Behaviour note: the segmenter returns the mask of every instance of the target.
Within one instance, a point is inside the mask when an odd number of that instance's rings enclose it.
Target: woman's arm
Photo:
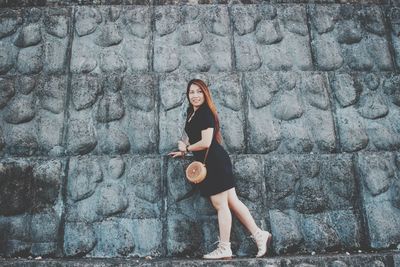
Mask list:
[[[195,143],[188,146],[183,142],[181,141],[178,142],[178,149],[183,152],[190,151],[199,151],[207,149],[211,144],[213,136],[214,128],[209,128],[201,131],[201,136],[202,136],[201,140]]]
[[[188,135],[187,137],[186,135],[182,137],[182,141],[187,145],[191,144],[189,142],[189,140]]]

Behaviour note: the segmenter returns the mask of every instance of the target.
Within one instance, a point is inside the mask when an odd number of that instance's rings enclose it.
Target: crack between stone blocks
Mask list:
[[[249,137],[250,139],[248,115],[249,109],[248,96],[247,91],[245,85],[245,73],[241,73],[239,72],[238,74],[240,79],[242,90],[242,103],[243,107],[244,123],[242,124],[244,136],[244,154],[249,154]]]
[[[231,8],[233,7],[229,5],[226,5],[226,6],[228,13],[229,23],[230,21],[229,27],[230,35],[231,53],[231,72],[236,72],[236,52],[234,44],[235,44],[234,31],[234,25],[233,27],[234,22]]]
[[[70,116],[69,111],[70,101],[72,93],[71,90],[72,73],[70,68],[72,56],[72,46],[74,38],[75,25],[76,23],[75,18],[75,14],[76,8],[72,6],[69,11],[70,17],[69,30],[70,28],[69,37],[70,37],[67,50],[67,90],[64,103],[64,121],[63,125],[62,146],[67,155],[67,142],[68,124]],[[64,173],[61,192],[63,204],[59,231],[58,248],[60,255],[64,256],[64,239],[66,218],[67,206],[67,190],[69,167],[69,162],[70,158],[68,155],[65,159],[65,164]]]
[[[308,33],[310,49],[312,65],[312,70],[316,71],[316,60],[313,46],[312,41],[313,41],[311,32],[312,28],[311,23],[310,4],[306,4],[305,6],[306,18],[306,24],[308,29]]]
[[[168,174],[168,158],[164,156],[161,156],[162,162],[161,175],[162,197],[161,213],[162,229],[162,250],[163,248],[162,254],[167,257],[168,251],[168,242],[167,244],[168,232],[167,230],[168,228],[168,177],[167,172]]]
[[[393,65],[393,70],[395,73],[399,73],[399,68],[400,66],[397,66],[396,55],[396,54],[393,43],[392,35],[393,29],[392,29],[389,17],[390,15],[390,11],[389,7],[382,7],[384,8],[379,7],[383,18],[384,26],[387,30],[385,34],[388,43],[388,47],[391,58]]]
[[[154,83],[155,99],[155,118],[156,132],[155,151],[160,155],[160,118],[160,107],[161,103],[160,80],[162,76],[157,74],[154,70],[154,47],[156,30],[155,27],[155,6],[148,7],[150,11],[151,27],[151,35],[149,45],[150,46],[148,54],[149,60],[149,69],[151,74],[154,79],[155,85]]]
[[[333,152],[333,154],[340,153],[341,151],[340,143],[339,128],[338,123],[336,111],[337,113],[337,110],[335,104],[333,89],[332,85],[331,80],[335,75],[335,73],[333,72],[323,72],[326,73],[327,81],[327,87],[328,85],[327,92],[329,101],[331,109],[332,118],[334,134],[335,138],[335,148]]]
[[[58,251],[59,255],[64,256],[64,241],[65,231],[66,215],[68,210],[66,205],[67,201],[67,188],[68,182],[69,164],[70,160],[69,158],[65,158],[65,164],[62,179],[62,184],[61,193],[62,203],[63,203],[61,216],[60,221],[60,226],[58,230]]]
[[[72,75],[70,67],[72,58],[72,46],[73,44],[75,27],[74,27],[76,23],[75,18],[75,14],[76,8],[71,8],[69,12],[70,12],[70,16],[71,20],[69,26],[70,31],[69,35],[70,39],[68,44],[67,53],[67,63],[66,61],[67,67],[67,89],[64,102],[64,117],[63,130],[61,146],[64,148],[65,154],[67,154],[67,142],[68,136],[67,138],[68,128],[68,124],[70,117],[70,113],[69,111],[72,94],[71,84],[72,82]]]
[[[155,27],[155,12],[156,6],[152,5],[150,7],[149,5],[150,19],[150,27],[151,31],[149,44],[148,59],[149,57],[148,68],[151,73],[154,73],[154,46],[156,30]],[[149,0],[151,1],[153,0]]]
[[[359,153],[352,153],[352,160],[354,169],[355,189],[355,197],[356,201],[353,204],[355,208],[359,210],[358,216],[360,220],[360,225],[361,229],[360,230],[361,234],[360,241],[360,248],[366,250],[370,250],[370,237],[369,232],[370,234],[369,227],[365,207],[363,199],[363,190],[361,178],[360,173],[361,173],[358,165]]]

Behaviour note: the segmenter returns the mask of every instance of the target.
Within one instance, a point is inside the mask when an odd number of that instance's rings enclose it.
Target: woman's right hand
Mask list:
[[[172,151],[174,152],[170,152],[168,155],[168,156],[172,156],[172,158],[178,157],[179,156],[183,157],[184,156],[184,152],[180,151]]]

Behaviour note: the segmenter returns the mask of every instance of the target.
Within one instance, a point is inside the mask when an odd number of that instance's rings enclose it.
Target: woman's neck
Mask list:
[[[202,105],[198,106],[194,107],[196,106],[193,106],[193,112],[195,112],[199,109],[204,105],[206,104],[204,102]]]

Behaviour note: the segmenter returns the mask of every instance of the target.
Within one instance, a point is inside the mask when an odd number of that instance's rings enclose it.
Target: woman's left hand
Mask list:
[[[179,157],[177,156],[183,157],[184,155],[184,153],[180,151],[172,151],[174,152],[170,152],[168,155],[168,156],[172,156],[172,158]]]
[[[182,141],[178,141],[178,150],[184,152],[186,152],[186,144]]]

